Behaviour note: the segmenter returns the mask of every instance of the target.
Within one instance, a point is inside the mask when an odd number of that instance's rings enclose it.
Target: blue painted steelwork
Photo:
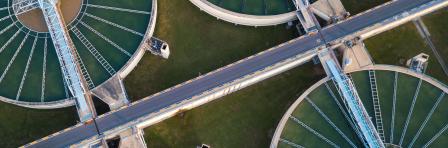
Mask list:
[[[14,13],[17,16],[26,13],[32,10],[37,9],[39,8],[39,4],[38,0],[12,0],[13,4],[12,5]]]
[[[372,122],[371,121],[369,116],[362,103],[356,90],[351,81],[337,66],[334,61],[330,60],[325,61],[325,62],[330,71],[333,78],[336,82],[340,92],[344,98],[344,102],[348,108],[352,120],[356,123],[357,127],[361,132],[363,142],[365,142],[369,147],[374,148],[384,148],[384,145]]]
[[[47,26],[54,44],[55,48],[65,81],[71,93],[76,99],[76,105],[81,122],[88,121],[94,117],[93,109],[89,105],[89,101],[91,96],[87,93],[87,86],[85,81],[81,73],[80,67],[76,60],[76,50],[70,38],[63,19],[61,13],[58,8],[58,0],[38,0],[41,9],[44,15]]]

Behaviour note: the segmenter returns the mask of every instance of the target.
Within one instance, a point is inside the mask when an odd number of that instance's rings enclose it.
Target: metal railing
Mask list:
[[[19,31],[18,29],[13,36],[9,38],[9,40],[5,43],[3,45],[0,49],[0,53],[2,53],[6,48],[18,35],[21,31],[20,32],[21,29],[20,27]]]
[[[350,79],[340,70],[338,68],[332,60],[327,60],[325,63],[329,69],[333,78],[336,82],[337,86],[346,106],[350,116],[355,123],[358,127],[366,146],[374,148],[380,148],[385,147],[375,128],[371,121],[369,116],[361,101],[357,92]]]
[[[26,80],[29,69],[33,55],[34,55],[34,51],[36,46],[37,40],[38,39],[36,36],[33,42],[30,54],[29,54],[27,62],[25,67],[24,72],[22,76],[21,82],[20,83],[19,88],[17,92],[16,97],[16,98],[14,99],[19,100],[19,98],[21,94],[25,81]]]
[[[395,72],[394,77],[394,84],[393,97],[393,101],[392,105],[393,104],[392,108],[391,123],[390,138],[389,143],[393,143],[394,137],[395,120],[396,110],[397,98],[398,82],[398,72]]]
[[[0,77],[0,84],[3,81],[7,73],[11,67],[13,63],[17,57],[19,53],[22,49],[22,48],[24,45],[24,44],[29,36],[29,33],[27,33],[23,40],[21,42],[19,46],[15,52],[13,56],[7,65],[5,69]]]
[[[85,4],[90,7],[105,9],[110,10],[112,10],[126,12],[134,13],[143,14],[147,14],[147,15],[151,14],[150,12],[138,10],[130,9],[122,8],[107,6],[99,5],[89,4]]]
[[[333,147],[337,148],[341,147],[335,144],[335,143],[328,139],[320,133],[310,127],[301,121],[297,118],[291,115],[290,118],[292,120],[307,130],[312,133],[316,136],[323,140],[328,144],[332,146]]]
[[[381,107],[379,98],[378,89],[376,78],[376,74],[374,70],[369,70],[368,72],[371,91],[371,96],[372,96],[374,112],[376,127],[378,133],[383,142],[385,141],[383,124],[382,120]]]
[[[92,27],[85,23],[82,20],[78,22],[89,30],[91,31],[104,40],[119,50],[123,53],[130,57],[132,56],[129,52],[124,49],[114,42],[96,30],[92,28]]]
[[[83,62],[82,58],[80,57],[78,52],[74,55],[76,55],[76,61],[79,63],[81,72],[85,79],[88,85],[89,89],[93,89],[95,86],[92,79],[91,78],[89,73],[84,63]]]
[[[408,148],[414,147],[413,146],[415,142],[419,137],[421,133],[426,126],[426,125],[431,118],[433,114],[445,96],[445,94],[443,91],[438,98],[436,102],[433,106],[429,113],[427,115],[424,121],[420,127],[417,132],[414,136],[411,142],[408,146]]]
[[[292,142],[288,140],[280,138],[280,141],[285,143],[290,146],[297,148],[304,148],[304,147],[298,144]]]
[[[332,128],[336,130],[340,136],[342,136],[351,146],[355,148],[357,147],[344,133],[341,129],[337,127],[335,123],[331,121],[331,119],[316,105],[310,98],[306,97],[305,98],[305,99],[314,109],[316,111],[320,114],[320,116],[324,118],[327,123],[332,126]]]
[[[142,37],[145,35],[141,33],[128,28],[112,22],[99,17],[92,14],[86,13],[85,14],[85,15],[94,19],[101,22],[111,25],[117,28],[119,28],[123,30],[134,34]]]
[[[45,91],[46,75],[46,71],[47,67],[46,69],[47,55],[48,40],[46,37],[45,39],[43,52],[44,56],[43,54],[43,59],[42,76],[41,93],[41,102],[44,102],[45,95]]]
[[[12,5],[14,12],[15,15],[20,15],[24,13],[28,12],[35,9],[39,8],[39,5],[38,0],[12,0],[13,4]]]
[[[117,72],[115,70],[100,53],[91,43],[77,28],[78,27],[73,27],[72,30],[76,36],[88,50],[102,66],[110,75],[113,75]]]

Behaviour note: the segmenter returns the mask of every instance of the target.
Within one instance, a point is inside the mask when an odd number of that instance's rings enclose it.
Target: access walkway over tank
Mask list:
[[[385,147],[369,116],[357,92],[356,88],[353,84],[352,80],[343,72],[341,68],[337,63],[337,59],[332,54],[331,50],[325,49],[319,50],[319,57],[324,68],[327,73],[336,83],[337,88],[340,95],[343,99],[344,105],[349,114],[350,119],[354,126],[352,127],[363,143],[367,147],[376,148],[380,148]]]
[[[76,60],[76,50],[71,40],[67,29],[61,13],[58,7],[58,0],[39,0],[39,4],[41,9],[43,13],[56,51],[65,81],[65,82],[73,96],[75,97],[76,101],[76,105],[81,122],[83,122],[94,118],[95,114],[94,107],[91,101],[91,97],[88,91],[87,83],[81,72],[81,68],[79,64]]]

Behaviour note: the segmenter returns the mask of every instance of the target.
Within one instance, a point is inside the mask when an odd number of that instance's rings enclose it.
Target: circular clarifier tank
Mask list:
[[[155,7],[155,0],[61,0],[59,6],[67,26],[68,31],[76,49],[77,55],[77,61],[81,64],[82,73],[88,84],[89,89],[94,89],[114,76],[118,75],[123,71],[129,72],[133,67],[134,63],[139,61],[144,49],[140,47],[145,37],[152,35],[154,11]],[[37,8],[28,9],[20,7],[20,3],[25,1],[10,0],[0,3],[0,100],[18,105],[35,108],[57,108],[72,105],[73,101],[72,96],[65,85],[59,62],[41,10]],[[25,9],[22,13],[18,13],[20,8]]]
[[[394,67],[400,71],[388,70],[376,70],[355,72],[350,74],[361,100],[375,127],[383,141],[387,147],[422,147],[426,146],[437,147],[445,147],[448,136],[445,131],[448,126],[448,120],[446,117],[448,101],[448,95],[445,94],[447,90],[446,86],[428,77],[408,70],[403,68]],[[357,125],[351,120],[350,115],[345,108],[345,104],[333,80],[325,78],[314,85],[305,92],[288,110],[283,117],[278,126],[271,144],[280,148],[287,147],[364,147],[364,145],[352,126]],[[376,86],[372,87],[374,85],[373,80],[376,80]],[[378,100],[373,99],[376,95]]]

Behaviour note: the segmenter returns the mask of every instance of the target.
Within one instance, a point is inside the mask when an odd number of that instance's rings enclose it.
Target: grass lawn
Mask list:
[[[444,57],[446,61],[444,62],[448,62],[448,42],[446,42],[446,38],[448,37],[448,29],[447,31],[445,27],[448,25],[448,9],[443,9],[436,12],[426,16],[422,18],[424,22],[428,28],[431,35],[433,41],[436,45],[440,54]]]
[[[293,38],[295,30],[286,30],[284,25],[273,27],[258,27],[260,28],[238,26],[218,20],[199,10],[188,1],[177,1],[159,0],[158,22],[156,32],[156,36],[168,42],[173,53],[168,61],[151,55],[146,55],[139,65],[125,81],[130,98],[137,99],[149,95],[213,70],[264,50]],[[203,142],[218,147],[226,147],[230,146],[237,147],[258,147],[268,145],[277,123],[290,103],[295,100],[297,94],[318,79],[312,73],[312,65],[307,65],[305,69],[295,70],[239,92],[228,96],[206,105],[184,113],[159,124],[145,129],[145,137],[150,147],[178,147],[187,146],[192,147]]]
[[[149,61],[142,61],[141,66],[134,71],[126,80],[126,84],[132,98],[140,98],[196,76],[200,73],[204,73],[275,45],[292,37],[291,31],[285,31],[283,25],[272,28],[254,28],[237,26],[219,21],[199,11],[192,5],[187,2],[174,2],[168,3],[162,0],[159,3],[159,20],[156,35],[172,44],[173,55],[170,60],[164,61],[150,55]],[[310,86],[316,78],[312,73],[311,65],[306,65],[266,81],[187,112],[145,129],[145,138],[149,147],[191,147],[204,143],[209,144],[214,147],[266,147],[269,143],[279,120],[288,107],[306,87]],[[235,36],[247,36],[243,40],[239,38],[235,40]],[[224,34],[214,39],[215,34]],[[176,6],[184,8],[175,11]],[[184,15],[198,17],[192,18],[184,17]],[[183,36],[192,36],[192,38],[183,38]],[[216,63],[207,63],[207,61],[216,61]],[[208,26],[202,26],[207,21]],[[177,15],[177,19],[170,19]],[[147,87],[140,87],[146,83]],[[172,36],[175,32],[178,36]],[[181,73],[177,72],[186,69]],[[226,27],[226,29],[218,29]],[[167,11],[172,13],[165,13]],[[200,28],[194,26],[201,26]]]
[[[0,145],[2,148],[17,147],[24,144],[28,143],[37,139],[51,134],[73,125],[75,125],[78,117],[75,107],[53,110],[42,110],[28,109],[9,104],[4,103],[0,101],[0,137],[2,137],[0,140]]]
[[[280,75],[210,103],[169,119],[165,121],[145,129],[145,138],[149,147],[193,147],[202,143],[209,144],[214,147],[265,147],[269,144],[278,122],[291,103],[300,95],[301,91],[308,87],[319,78],[310,73],[312,64],[305,65]]]
[[[154,35],[163,40],[167,41],[170,46],[171,54],[169,59],[165,60],[147,53],[144,58],[140,61],[139,65],[125,80],[126,88],[131,99],[139,99],[155,93],[175,85],[224,66],[289,40],[295,37],[296,30],[292,28],[288,31],[284,25],[280,25],[273,27],[260,27],[256,28],[252,27],[238,26],[217,19],[201,11],[188,1],[180,1],[158,0],[158,12],[157,27]]]
[[[422,18],[427,27],[431,35],[431,39],[435,45],[436,48],[443,59],[446,65],[447,62],[448,64],[448,43],[446,39],[448,38],[448,32],[445,28],[448,24],[448,9],[443,9]],[[436,78],[437,78],[445,83],[448,83],[448,76],[444,75],[442,71],[438,74]]]
[[[352,14],[353,15],[354,15],[369,9],[382,4],[391,0],[341,0],[346,10]]]
[[[188,1],[176,1],[160,0],[159,5],[159,18],[155,35],[168,42],[173,53],[168,61],[154,56],[145,56],[140,65],[125,81],[129,95],[133,98],[140,98],[154,93],[213,70],[264,50],[293,38],[295,30],[286,30],[284,25],[273,27],[262,27],[258,28],[239,26],[219,21],[205,13],[200,11]],[[297,69],[241,91],[177,116],[151,127],[145,129],[145,138],[150,147],[179,147],[186,146],[191,147],[205,142],[215,147],[256,147],[267,146],[278,122],[290,103],[296,99],[298,93],[318,79],[312,73],[312,65],[308,65]]]

